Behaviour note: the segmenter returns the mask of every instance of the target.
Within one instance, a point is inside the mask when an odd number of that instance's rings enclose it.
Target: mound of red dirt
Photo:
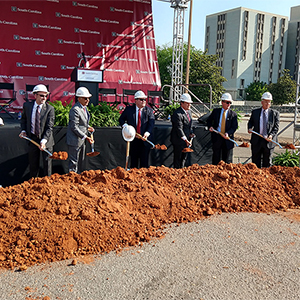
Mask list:
[[[28,266],[38,263],[61,260],[87,254],[103,253],[147,242],[156,237],[161,237],[163,228],[168,224],[195,221],[212,214],[226,212],[270,212],[294,208],[300,204],[300,168],[272,167],[268,169],[259,169],[253,164],[241,165],[221,163],[217,166],[208,165],[202,166],[196,165],[183,169],[173,169],[162,166],[145,169],[133,169],[127,172],[120,167],[110,171],[85,171],[80,175],[73,173],[62,175],[55,174],[50,177],[32,179],[22,184],[0,189],[0,268],[17,268],[24,270]]]

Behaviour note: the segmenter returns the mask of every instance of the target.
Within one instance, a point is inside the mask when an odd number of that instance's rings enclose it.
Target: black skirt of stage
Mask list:
[[[19,138],[20,128],[19,120],[4,120],[5,125],[0,127],[0,184],[4,187],[19,184],[29,179],[28,155],[27,153],[28,141]],[[110,170],[120,166],[125,168],[126,152],[126,143],[122,137],[122,133],[121,127],[105,128],[95,128],[94,138],[95,142],[95,150],[100,152],[99,156],[92,157],[86,157],[86,170]],[[155,144],[163,144],[167,146],[167,151],[152,149],[150,153],[150,165],[172,167],[173,157],[173,148],[170,142],[171,123],[157,121],[153,133],[153,140]],[[194,128],[194,132],[197,136],[193,141],[193,152],[188,155],[187,166],[194,164],[202,165],[211,163],[212,158],[211,141],[211,135],[209,131],[205,130],[205,127],[197,123]],[[66,127],[54,127],[54,134],[55,142],[54,151],[67,151],[66,138]],[[53,173],[64,174],[68,172],[68,161],[57,160],[53,160]],[[87,152],[91,152],[90,146],[87,142]]]

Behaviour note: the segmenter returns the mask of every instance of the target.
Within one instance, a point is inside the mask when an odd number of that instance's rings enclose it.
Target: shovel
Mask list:
[[[94,142],[93,133],[91,134],[91,138],[93,141],[91,144],[91,152],[87,153],[86,155],[90,157],[94,157],[100,154],[100,152],[94,151]]]
[[[134,140],[136,133],[136,131],[134,127],[130,125],[126,125],[128,126],[122,128],[122,135],[124,139],[127,143],[126,152],[126,158],[125,169],[126,171],[129,170],[128,167],[129,158],[130,148],[130,142]]]
[[[244,143],[240,145],[234,140],[229,138],[224,138],[232,142],[238,147],[249,147],[248,143]],[[214,132],[221,135],[223,137],[224,137],[226,136],[222,133],[214,129],[213,128],[213,132]]]
[[[164,145],[158,145],[160,144],[155,145],[150,141],[146,139],[143,138],[142,135],[141,135],[138,133],[136,133],[136,137],[143,140],[144,141],[148,142],[152,147],[151,149],[166,150],[167,150],[167,147]]]
[[[61,160],[65,160],[69,157],[68,156],[67,152],[61,152],[62,155],[58,155],[56,152],[56,155],[53,155],[51,152],[46,149],[41,150],[44,151],[49,155],[49,158],[54,159]],[[27,136],[23,136],[21,137],[29,141],[38,147],[40,147],[40,144],[39,144],[33,140],[27,137]],[[55,152],[53,153],[55,154]]]
[[[259,136],[269,142],[271,142],[275,144],[281,148],[283,148],[279,143],[273,140],[268,139],[264,137],[262,136],[264,135],[259,134],[259,133],[254,131],[250,129],[249,131]]]
[[[192,143],[190,145],[182,150],[182,152],[193,152],[193,150],[191,148],[193,139],[197,136],[195,134],[190,140],[189,142]]]

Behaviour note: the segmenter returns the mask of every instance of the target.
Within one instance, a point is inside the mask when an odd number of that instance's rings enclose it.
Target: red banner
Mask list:
[[[103,70],[103,82],[98,85],[103,88],[116,88],[119,95],[123,95],[123,89],[142,89],[145,93],[149,90],[158,90],[160,86],[160,80],[155,46],[151,0],[95,1],[64,1],[60,0],[26,1],[10,1],[1,1],[0,20],[1,39],[0,54],[0,82],[13,82],[17,93],[17,99],[12,106],[16,109],[21,108],[24,101],[25,89],[26,84],[35,84],[42,83],[49,86],[51,94],[51,101],[57,100],[69,102],[75,95],[75,85],[70,78],[73,69],[81,64],[93,70]]]

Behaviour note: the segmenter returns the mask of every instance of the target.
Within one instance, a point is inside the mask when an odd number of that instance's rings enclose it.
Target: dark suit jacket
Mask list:
[[[55,116],[55,112],[53,106],[52,106],[47,103],[45,103],[42,107],[40,114],[40,139],[45,139],[47,140],[46,147],[51,147],[54,145],[53,130]],[[31,102],[25,102],[23,106],[23,112],[21,120],[21,129],[25,131],[28,137],[31,137],[31,118],[33,111],[34,104],[35,102],[33,101]]]
[[[66,141],[67,145],[74,146],[80,146],[86,141],[82,139],[84,136],[88,136],[88,130],[90,115],[85,113],[85,111],[81,104],[77,101],[71,109],[69,115],[69,123],[68,125],[66,137]]]
[[[141,135],[143,136],[145,132],[149,132],[151,134],[152,132],[154,127],[155,121],[155,119],[153,111],[150,107],[146,106],[145,106],[142,111],[141,118]],[[122,127],[126,121],[128,123],[127,124],[132,126],[136,129],[137,125],[136,114],[136,105],[134,104],[135,105],[127,106],[121,115],[119,119],[119,123]],[[151,135],[150,135],[148,139],[149,140],[151,140]]]
[[[277,135],[279,128],[280,117],[279,112],[270,108],[269,109],[269,113],[267,127],[267,133],[268,135],[272,135],[272,139],[276,141],[278,141],[278,137]],[[260,133],[260,118],[262,107],[253,110],[250,118],[248,122],[248,130],[253,128],[253,130],[259,133]],[[255,134],[251,134],[251,139],[250,141],[252,145],[252,147],[259,143],[261,137]],[[275,144],[271,142],[268,142],[267,145],[268,148],[271,149],[275,147]]]
[[[188,118],[185,111],[180,107],[179,108],[175,110],[171,118],[172,123],[171,138],[171,143],[175,145],[186,145],[185,143],[182,139],[183,136],[185,136],[189,139],[190,134],[192,134],[192,118],[191,113],[189,110],[188,113],[190,117],[190,121]]]
[[[227,115],[225,127],[225,132],[228,133],[229,137],[234,140],[234,134],[238,127],[237,116],[235,112],[230,109],[229,108]],[[221,112],[223,110],[220,108],[215,108],[210,115],[207,120],[207,124],[208,128],[213,127],[216,131],[217,129],[219,124]],[[212,143],[215,143],[219,141],[224,141],[220,139],[219,138],[219,134],[212,132]],[[226,145],[228,149],[232,149],[234,147],[234,143],[230,141],[226,140]]]

